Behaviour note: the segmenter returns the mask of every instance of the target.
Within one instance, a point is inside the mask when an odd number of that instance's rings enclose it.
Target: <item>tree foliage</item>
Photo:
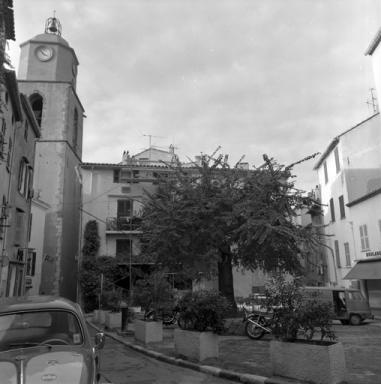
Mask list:
[[[96,220],[92,220],[88,221],[85,227],[84,236],[84,244],[82,249],[83,257],[86,258],[86,257],[95,258],[99,250],[100,244],[100,240],[98,230],[98,224]]]
[[[264,164],[252,170],[244,170],[237,167],[231,167],[219,156],[216,160],[204,155],[201,165],[196,165],[192,168],[184,168],[179,164],[171,169],[169,177],[160,180],[158,191],[153,194],[148,194],[143,214],[143,239],[144,251],[152,256],[157,263],[167,267],[172,271],[184,271],[188,276],[195,278],[201,274],[208,276],[218,274],[220,291],[231,300],[234,296],[232,274],[232,266],[238,266],[253,270],[259,268],[265,271],[282,271],[297,274],[301,269],[300,256],[319,243],[318,234],[309,227],[304,228],[296,223],[296,217],[300,208],[309,208],[315,201],[308,197],[304,197],[294,186],[292,166],[283,166],[264,155]]]
[[[96,220],[91,220],[86,223],[84,234],[84,244],[82,250],[83,256],[79,276],[79,282],[84,303],[85,312],[91,311],[100,307],[106,309],[116,309],[121,297],[120,288],[113,283],[122,277],[122,271],[114,257],[103,256],[97,257],[100,245],[100,240],[98,232],[98,224]],[[103,284],[101,293],[101,276],[103,273]],[[99,298],[101,301],[99,304]]]
[[[106,256],[101,256],[94,259],[88,257],[84,258],[80,269],[79,280],[84,301],[84,308],[86,313],[100,307],[103,309],[117,310],[119,306],[119,303],[122,298],[122,289],[114,283],[123,277],[123,272],[114,257]],[[103,281],[101,285],[101,276],[103,273]]]

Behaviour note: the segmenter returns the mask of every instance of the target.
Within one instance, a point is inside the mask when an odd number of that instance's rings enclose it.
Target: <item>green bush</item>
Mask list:
[[[79,275],[79,281],[84,302],[84,308],[85,312],[89,312],[95,309],[98,309],[100,304],[101,309],[116,310],[120,295],[119,288],[115,286],[114,281],[118,281],[123,275],[123,271],[115,259],[115,258],[107,256],[102,256],[98,257],[85,257],[82,262]],[[101,292],[101,276],[103,273],[103,278],[102,295]],[[101,303],[99,303],[99,297],[101,293]]]
[[[214,291],[204,291],[200,291],[187,293],[184,297],[180,299],[178,303],[179,315],[179,324],[182,329],[193,330],[202,332],[209,329],[216,333],[222,333],[224,330],[224,319],[230,309],[230,305],[225,297]]]
[[[143,279],[137,280],[134,290],[134,304],[142,307],[145,311],[154,310],[155,316],[158,316],[161,309],[172,309],[174,298],[173,290],[164,273],[162,272],[153,272],[152,274],[146,275]],[[156,317],[153,319],[156,320]]]
[[[332,322],[333,310],[331,304],[309,299],[303,297],[300,288],[300,283],[296,278],[288,281],[282,276],[278,276],[267,283],[265,293],[267,310],[273,312],[271,323],[272,334],[278,339],[285,341],[293,341],[302,336],[308,340],[312,340],[318,328],[320,332],[320,340],[327,338],[333,341],[336,337],[332,329]]]

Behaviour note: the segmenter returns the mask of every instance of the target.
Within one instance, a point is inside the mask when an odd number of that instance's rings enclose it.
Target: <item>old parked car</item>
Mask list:
[[[76,384],[94,384],[99,382],[99,350],[103,347],[105,340],[104,334],[100,333],[96,334],[94,343],[90,338],[83,314],[79,305],[63,298],[48,296],[31,296],[0,299],[0,383],[19,384],[37,383]]]

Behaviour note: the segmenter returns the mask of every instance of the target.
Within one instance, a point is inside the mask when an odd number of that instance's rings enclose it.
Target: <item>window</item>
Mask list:
[[[118,169],[114,169],[113,172],[113,182],[115,183],[119,183],[120,170]]]
[[[339,154],[337,146],[334,151],[335,162],[336,166],[336,173],[339,173],[340,171],[340,167]]]
[[[35,276],[36,255],[36,251],[32,251],[28,250],[28,253],[26,263],[26,275],[29,276]]]
[[[347,242],[344,243],[345,256],[346,262],[346,266],[350,267],[351,265],[350,252],[349,243]]]
[[[22,243],[24,231],[24,222],[25,222],[24,218],[25,214],[22,210],[16,209],[15,222],[15,237],[14,242],[16,246],[20,246]]]
[[[28,121],[25,121],[24,130],[24,138],[27,142],[28,138],[28,134],[29,126]]]
[[[29,197],[29,191],[30,183],[32,179],[32,169],[28,164],[28,163],[27,159],[23,158],[22,157],[20,164],[19,170],[18,187],[20,194],[27,198]]]
[[[340,254],[339,249],[339,244],[338,240],[335,240],[334,244],[335,248],[336,263],[337,267],[337,268],[341,268]]]
[[[323,165],[324,169],[325,183],[328,183],[328,175],[327,164],[325,161]]]
[[[344,198],[342,194],[339,198],[340,215],[341,219],[344,219],[345,217],[345,211]]]
[[[113,182],[116,183],[127,183],[131,182],[131,176],[132,174],[130,169],[115,169],[113,175]]]
[[[118,200],[117,203],[117,216],[118,218],[123,217],[130,217],[132,212],[132,200],[126,199],[122,199],[124,200]]]
[[[37,122],[40,127],[41,127],[42,116],[43,106],[43,99],[41,95],[37,93],[35,93],[31,95],[29,99]]]
[[[116,242],[116,258],[120,259],[118,260],[123,260],[127,262],[129,257],[131,253],[131,240],[129,239],[117,239]]]
[[[335,217],[334,202],[332,197],[330,200],[330,205],[331,221],[334,222],[335,222]]]
[[[365,224],[359,227],[360,232],[361,246],[362,251],[365,251],[370,249],[369,244],[368,234],[367,229],[367,225]]]
[[[73,126],[73,147],[75,151],[77,149],[78,141],[78,112],[76,108],[74,109]]]
[[[5,142],[6,124],[5,120],[3,117],[1,122],[0,137],[0,159],[4,159],[5,155],[4,148]]]
[[[3,195],[2,199],[2,203],[0,211],[0,239],[2,239],[4,231],[6,225],[7,217],[7,201],[5,195]]]
[[[22,312],[8,313],[1,316],[1,328],[2,342],[0,345],[0,352],[7,351],[8,354],[11,349],[20,348],[20,341],[24,347],[40,345],[50,340],[49,344],[58,344],[54,339],[59,339],[68,345],[81,345],[84,341],[84,337],[83,332],[77,317],[73,313],[62,310],[55,310],[33,311],[28,309]],[[39,365],[41,360],[39,356],[33,356],[28,361],[29,364],[25,366],[25,377],[31,377],[37,374],[34,367]]]

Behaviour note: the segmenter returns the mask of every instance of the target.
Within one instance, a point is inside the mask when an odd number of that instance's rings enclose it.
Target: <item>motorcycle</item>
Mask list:
[[[271,313],[255,311],[249,312],[243,307],[244,315],[243,322],[247,324],[245,324],[245,333],[249,338],[257,340],[261,339],[265,334],[271,334],[271,328],[270,328],[272,317],[273,316]]]

